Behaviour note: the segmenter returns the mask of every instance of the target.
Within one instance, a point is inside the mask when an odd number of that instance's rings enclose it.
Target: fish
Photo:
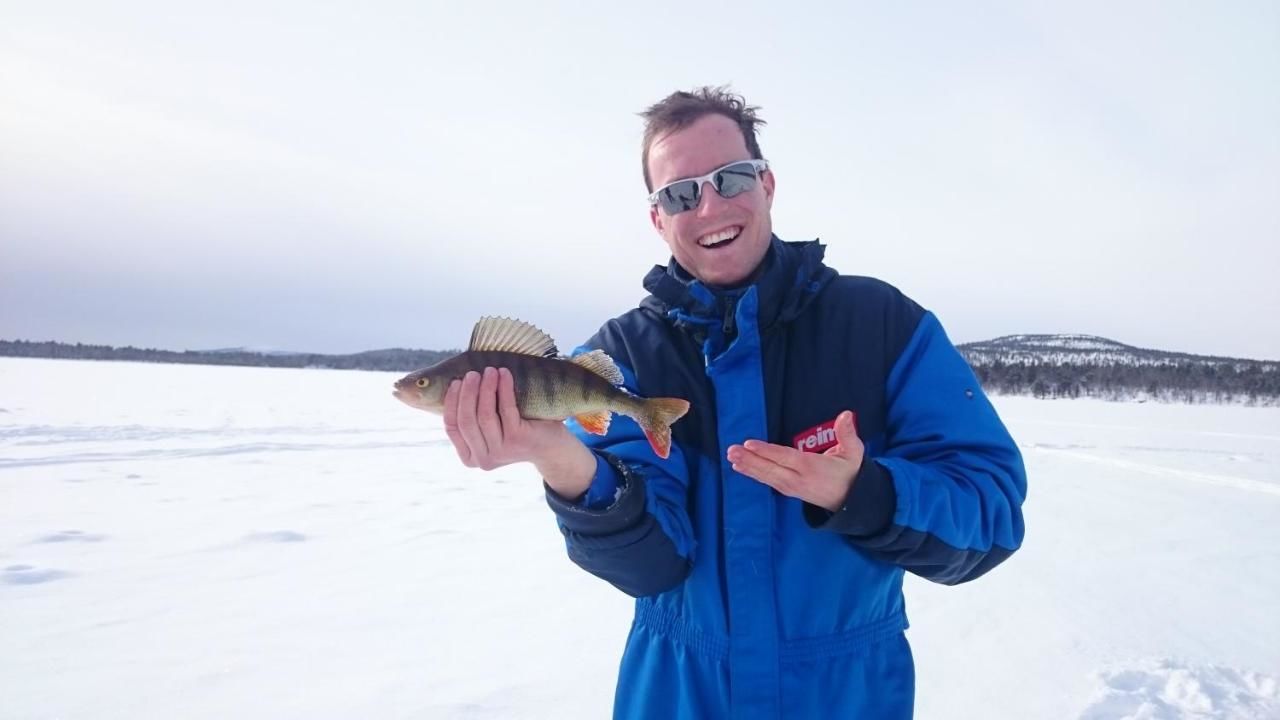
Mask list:
[[[592,350],[570,358],[561,356],[552,338],[534,325],[517,319],[487,316],[475,323],[467,350],[431,366],[409,373],[394,383],[393,395],[411,407],[443,415],[445,394],[452,381],[460,379],[469,371],[481,372],[485,367],[508,368],[513,376],[516,403],[522,418],[542,420],[563,420],[573,417],[587,433],[606,435],[614,412],[637,421],[657,457],[668,459],[671,447],[671,426],[689,411],[689,401],[679,398],[643,398],[623,388],[624,379],[614,360],[602,350]]]

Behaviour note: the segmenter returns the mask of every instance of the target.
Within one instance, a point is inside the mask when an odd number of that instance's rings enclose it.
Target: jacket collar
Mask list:
[[[822,263],[826,248],[817,240],[802,242],[785,242],[774,235],[752,284],[731,290],[714,289],[697,280],[672,258],[667,266],[655,265],[644,279],[644,286],[651,294],[642,304],[665,315],[700,325],[718,324],[750,286],[754,287],[759,297],[757,321],[762,333],[776,324],[791,322],[809,302],[837,273]]]

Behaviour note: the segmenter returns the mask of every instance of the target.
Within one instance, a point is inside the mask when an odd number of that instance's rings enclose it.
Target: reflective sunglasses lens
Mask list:
[[[661,190],[658,195],[659,202],[665,211],[672,215],[696,208],[700,199],[700,191],[698,182],[691,180],[674,183]]]
[[[730,198],[754,188],[756,183],[757,171],[751,163],[744,162],[735,164],[725,168],[714,175],[715,186],[718,193],[725,198]]]

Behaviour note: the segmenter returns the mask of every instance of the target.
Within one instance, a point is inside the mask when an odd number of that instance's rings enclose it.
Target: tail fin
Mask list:
[[[640,426],[656,454],[663,459],[669,458],[671,443],[671,425],[686,414],[690,406],[688,401],[677,398],[654,398],[643,401],[643,406],[635,419]]]

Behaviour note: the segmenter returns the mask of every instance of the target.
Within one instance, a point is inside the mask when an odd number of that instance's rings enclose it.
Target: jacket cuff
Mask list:
[[[594,453],[596,461],[596,471],[588,490],[581,496],[575,500],[575,504],[586,509],[599,511],[607,509],[617,502],[619,490],[623,484],[621,472],[609,463],[608,459],[598,453]]]
[[[613,502],[604,508],[592,507],[589,501],[593,492],[590,488],[585,496],[574,501],[561,496],[544,483],[547,502],[565,529],[581,535],[596,536],[612,534],[628,528],[638,522],[646,510],[643,477],[633,471],[612,454],[596,451],[597,471],[591,487],[612,485],[614,489]]]
[[[892,477],[888,470],[873,460],[864,457],[849,494],[840,510],[834,513],[806,502],[803,508],[805,519],[811,528],[864,538],[874,536],[886,530],[892,522],[896,508],[897,496]]]

